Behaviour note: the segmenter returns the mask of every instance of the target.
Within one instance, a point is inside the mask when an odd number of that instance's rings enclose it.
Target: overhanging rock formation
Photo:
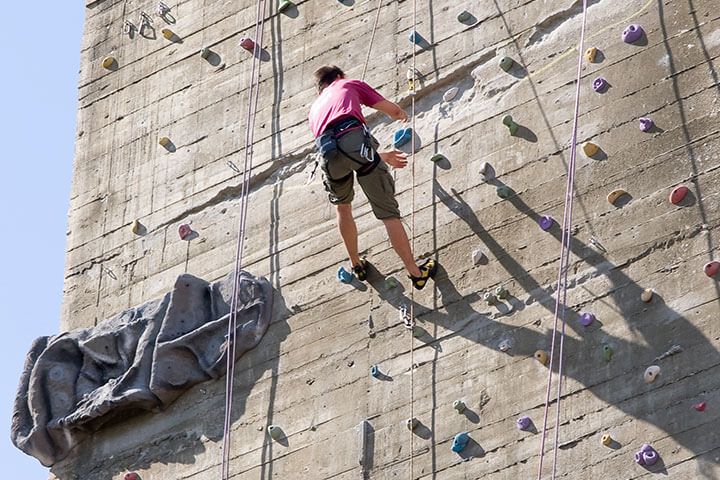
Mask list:
[[[184,273],[178,277],[172,290],[161,298],[124,311],[94,327],[37,339],[28,353],[15,403],[11,436],[15,446],[49,466],[66,457],[71,449],[104,424],[120,415],[127,416],[137,411],[161,409],[167,406],[191,386],[203,381],[220,377],[226,370],[227,332],[233,285],[233,274],[218,282],[212,283]],[[272,309],[272,288],[267,280],[239,272],[236,360],[246,351],[257,345],[267,329]]]

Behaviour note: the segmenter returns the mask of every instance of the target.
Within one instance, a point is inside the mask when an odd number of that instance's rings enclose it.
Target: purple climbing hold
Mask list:
[[[639,126],[641,131],[644,132],[649,132],[654,127],[654,123],[652,119],[644,117],[640,117],[642,118],[639,118]]]
[[[645,466],[651,466],[655,464],[659,459],[659,455],[653,447],[648,444],[643,444],[639,452],[635,452],[635,461],[639,464]]]
[[[644,32],[642,27],[638,24],[631,24],[624,30],[622,34],[622,38],[625,43],[633,43],[639,39],[640,39]]]
[[[595,320],[595,318],[594,314],[590,313],[583,313],[581,316],[579,321],[582,326],[587,327],[592,324]]]
[[[602,77],[597,77],[593,82],[593,88],[596,92],[601,93],[606,90],[608,84],[607,80]]]
[[[544,215],[545,216],[541,216],[538,222],[540,227],[543,231],[549,231],[552,227],[554,223],[554,219],[550,216]]]
[[[517,428],[520,430],[525,431],[529,429],[532,423],[530,417],[526,416],[521,416],[516,420]]]

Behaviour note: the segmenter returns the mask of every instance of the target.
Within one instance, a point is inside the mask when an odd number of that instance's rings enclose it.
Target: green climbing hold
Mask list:
[[[295,5],[289,0],[282,0],[279,4],[278,8],[278,12],[281,13],[288,9],[289,8]]]
[[[270,425],[267,431],[271,438],[275,440],[279,440],[283,435],[282,429],[279,427],[274,425]]]
[[[430,160],[433,162],[439,162],[437,161],[447,160],[447,157],[440,153],[437,153],[433,155]]]
[[[606,344],[602,346],[603,356],[603,357],[606,362],[611,362],[612,358],[614,352],[611,346]]]
[[[398,282],[393,276],[389,276],[385,278],[384,282],[387,289],[392,289],[398,287]]]
[[[497,303],[497,297],[491,292],[485,292],[483,296],[483,300],[489,305],[493,305],[493,304]]]
[[[513,59],[507,56],[505,56],[499,61],[500,68],[507,72],[513,67],[514,61]]]
[[[509,186],[505,185],[499,185],[496,190],[497,195],[502,199],[506,199],[510,197],[515,193],[513,191]]]
[[[506,299],[509,297],[509,293],[507,289],[506,288],[502,286],[498,286],[495,291],[495,296],[500,299]]]
[[[502,120],[503,124],[508,127],[510,134],[510,135],[514,135],[517,133],[519,126],[517,123],[515,123],[511,115],[506,115]]]
[[[463,10],[465,11],[460,12],[457,17],[457,20],[462,23],[469,22],[473,17],[471,13],[470,15],[470,12]]]

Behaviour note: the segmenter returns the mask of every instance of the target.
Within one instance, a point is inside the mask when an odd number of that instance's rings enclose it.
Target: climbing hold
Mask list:
[[[414,30],[412,30],[409,34],[409,41],[414,44],[419,45],[422,43],[422,36]]]
[[[133,234],[139,235],[139,234],[141,230],[142,226],[139,221],[137,219],[133,221],[132,225],[131,230]]]
[[[654,127],[654,123],[652,119],[646,117],[642,117],[640,118],[639,119],[639,127],[642,132],[649,132]]]
[[[162,28],[161,32],[164,38],[171,41],[175,39],[176,37],[175,33],[170,29],[168,28]]]
[[[462,23],[467,22],[471,20],[473,16],[467,11],[463,11],[458,14],[457,19],[458,21]]]
[[[404,145],[410,141],[412,137],[412,129],[408,127],[409,128],[402,128],[398,130],[394,133],[394,137],[393,144],[396,148]]]
[[[252,39],[244,37],[240,39],[239,46],[249,51],[253,52],[256,46],[255,42]]]
[[[706,403],[707,402],[703,401],[693,405],[693,407],[696,411],[700,412],[704,412],[706,408]]]
[[[612,359],[614,351],[610,345],[606,344],[604,344],[602,348],[603,353],[603,357],[606,362],[610,362]]]
[[[599,149],[598,145],[595,144],[591,142],[587,142],[583,143],[582,147],[584,154],[588,157],[592,157],[598,153]]]
[[[585,59],[590,63],[594,63],[596,58],[597,54],[598,51],[596,47],[589,47],[585,52]]]
[[[499,343],[498,347],[501,352],[507,352],[512,346],[512,342],[508,339],[504,339]]]
[[[652,300],[653,294],[654,293],[652,289],[648,288],[641,293],[641,300],[646,303],[648,303]]]
[[[455,98],[459,90],[458,87],[452,87],[446,91],[443,95],[443,101],[448,102],[449,102]]]
[[[644,377],[645,384],[646,383],[650,383],[654,382],[659,375],[661,370],[659,366],[654,365],[649,367],[645,370]]]
[[[172,145],[171,141],[168,137],[164,136],[159,138],[159,144],[163,147],[169,151]]]
[[[115,58],[110,56],[103,59],[101,64],[104,69],[111,70],[117,66],[117,62]]]
[[[517,428],[520,430],[525,431],[530,428],[532,422],[529,416],[520,416],[516,421]]]
[[[506,56],[502,58],[501,59],[499,63],[500,68],[506,72],[508,72],[512,68],[514,64],[514,60],[511,58],[507,56]]]
[[[548,361],[548,353],[543,350],[537,350],[534,354],[535,359],[537,359],[541,364],[546,365],[547,365]]]
[[[491,292],[490,293],[489,291],[484,293],[483,298],[485,302],[489,305],[493,305],[493,304],[497,303],[497,299],[495,295]]]
[[[539,220],[538,221],[540,228],[544,231],[549,231],[552,227],[554,223],[554,219],[550,216],[544,215],[546,216],[541,216]]]
[[[591,325],[596,319],[595,315],[591,313],[586,312],[581,315],[579,321],[582,326],[587,327]]]
[[[511,115],[507,115],[503,117],[502,122],[504,125],[508,127],[511,136],[516,134],[519,127],[520,126],[516,123],[515,123]]]
[[[283,435],[283,433],[280,427],[274,425],[270,425],[267,430],[268,433],[271,438],[275,440],[279,440]]]
[[[613,442],[613,441],[612,437],[608,434],[604,434],[601,438],[601,443],[605,446],[610,446]]]
[[[491,165],[487,162],[482,162],[480,165],[479,172],[483,177],[484,181],[490,180],[494,178],[494,171]]]
[[[610,192],[607,196],[607,200],[609,203],[614,205],[617,200],[624,195],[628,194],[627,193],[624,189],[617,189]]]
[[[669,200],[672,204],[677,205],[682,202],[689,192],[689,188],[683,185],[679,185],[672,190],[669,197]]]
[[[463,432],[456,435],[454,438],[451,448],[453,452],[460,453],[467,445],[469,441],[469,437],[468,434]]]
[[[639,464],[645,466],[651,466],[655,464],[658,460],[659,456],[657,452],[653,447],[648,444],[643,444],[639,452],[635,453],[635,461]]]
[[[373,365],[370,370],[370,373],[372,377],[377,378],[381,375],[381,373],[378,366],[377,365]]]
[[[200,50],[200,54],[203,59],[208,59],[210,56],[212,52],[209,47],[205,47]]]
[[[509,293],[507,289],[503,286],[498,286],[495,290],[495,296],[499,299],[506,299],[509,297]]]
[[[472,260],[474,265],[477,265],[481,263],[485,257],[485,255],[483,251],[478,249],[472,252]]]
[[[193,233],[192,229],[189,224],[181,224],[178,229],[178,232],[181,240],[184,240]]]
[[[625,43],[633,43],[639,39],[640,39],[644,32],[642,27],[638,24],[631,24],[624,30],[622,34],[622,38]]]
[[[496,188],[496,192],[499,197],[503,199],[507,199],[513,195],[513,193],[512,189],[508,186],[503,184],[504,185],[500,185]]]
[[[124,480],[141,480],[141,477],[135,472],[129,472],[124,475]]]
[[[398,282],[397,281],[394,277],[390,276],[386,277],[384,282],[387,289],[392,289],[397,287],[398,286]]]
[[[409,418],[411,419],[407,419],[405,423],[407,428],[412,431],[413,430],[418,426],[419,422],[416,418]]]
[[[461,400],[455,400],[453,403],[453,408],[459,413],[463,413],[466,408],[466,404]]]
[[[282,0],[279,5],[278,8],[278,13],[282,13],[289,8],[295,4],[289,0]]]
[[[593,82],[593,88],[596,92],[601,93],[607,88],[608,84],[607,80],[602,77],[597,77]]]
[[[338,269],[336,277],[340,282],[348,284],[352,282],[354,278],[354,273],[348,271],[342,266]]]
[[[709,277],[714,277],[720,270],[720,262],[718,261],[712,261],[705,264],[703,269],[705,274]]]
[[[433,162],[436,162],[444,160],[447,160],[447,157],[444,155],[440,153],[436,153],[429,159]]]

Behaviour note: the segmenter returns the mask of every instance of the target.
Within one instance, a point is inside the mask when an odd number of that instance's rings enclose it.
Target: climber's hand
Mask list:
[[[407,154],[398,150],[393,150],[386,152],[378,152],[382,160],[392,167],[397,168],[404,168],[407,164]]]

